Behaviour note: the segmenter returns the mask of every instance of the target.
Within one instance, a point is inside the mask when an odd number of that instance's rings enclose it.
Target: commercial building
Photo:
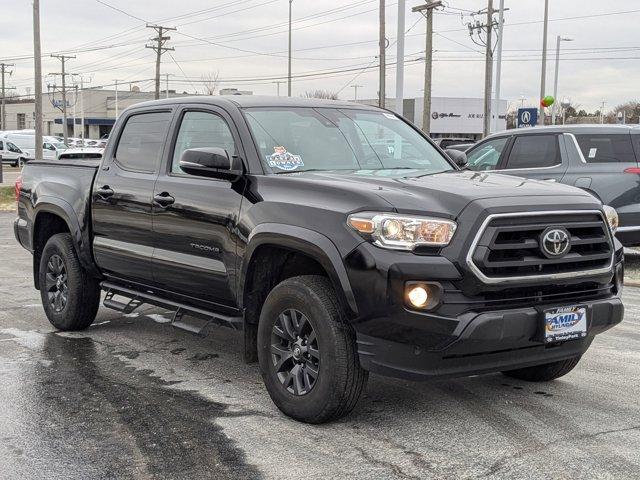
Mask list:
[[[432,97],[430,131],[431,138],[450,137],[461,137],[477,139],[482,139],[484,111],[484,102],[482,98],[440,97]],[[420,128],[422,128],[423,110],[423,97],[417,98],[404,99],[403,106],[403,116]],[[497,132],[506,129],[506,122],[507,100],[500,100]],[[387,109],[395,110],[395,99],[391,98],[385,100]],[[371,105],[378,105],[378,99],[368,99],[359,102]]]
[[[116,103],[116,90],[94,89],[86,89],[77,94],[72,90],[67,94],[67,106],[68,136],[73,137],[82,137],[84,131],[84,138],[99,138],[110,132],[116,118],[116,112],[120,112],[127,107],[136,103],[154,99],[154,92],[142,92],[133,86],[133,90],[118,90]],[[6,105],[6,130],[35,129],[35,100],[14,100],[8,99]],[[48,135],[61,136],[63,132],[62,100],[60,93],[53,95],[45,94],[43,98],[43,134]],[[183,96],[188,94],[179,94],[169,89],[169,96]],[[161,97],[165,97],[166,93],[162,92]]]

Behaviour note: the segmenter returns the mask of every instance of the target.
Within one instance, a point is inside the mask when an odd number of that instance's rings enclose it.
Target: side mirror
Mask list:
[[[445,149],[445,153],[458,167],[462,168],[466,167],[468,163],[466,153],[458,150],[452,149]]]
[[[226,150],[218,147],[208,147],[206,148],[197,148],[185,150],[182,155],[179,164],[180,168],[187,174],[192,175],[223,179],[234,181],[238,179],[243,173],[241,160],[236,156],[230,157]]]

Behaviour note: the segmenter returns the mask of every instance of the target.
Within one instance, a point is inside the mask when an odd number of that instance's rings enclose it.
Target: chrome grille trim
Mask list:
[[[491,214],[484,220],[477,233],[470,247],[466,257],[466,263],[469,268],[483,283],[493,285],[508,283],[533,283],[542,280],[557,280],[581,278],[605,274],[612,272],[614,264],[615,249],[610,228],[602,210],[581,210],[543,211],[523,212],[515,212]],[[575,214],[597,214],[601,219],[604,225],[608,241],[611,248],[611,258],[608,266],[600,268],[586,270],[537,275],[527,275],[503,277],[489,277],[483,273],[480,269],[473,261],[473,256],[483,235],[490,222],[496,218],[515,217],[550,216],[555,215],[572,215]],[[550,221],[549,226],[554,225]]]

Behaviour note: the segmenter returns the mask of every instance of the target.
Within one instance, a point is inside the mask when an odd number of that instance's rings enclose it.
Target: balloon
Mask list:
[[[555,101],[554,97],[550,95],[548,95],[544,97],[541,102],[544,107],[550,107]]]

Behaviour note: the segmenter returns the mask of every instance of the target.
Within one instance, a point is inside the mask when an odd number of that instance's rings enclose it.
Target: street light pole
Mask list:
[[[404,93],[403,89],[404,79],[404,57],[405,23],[405,0],[398,0],[398,12],[397,35],[396,75],[396,101],[395,110],[399,115],[403,116],[403,107]]]
[[[571,41],[574,39],[568,38],[564,38],[559,35],[557,37],[555,66],[553,98],[556,99],[552,109],[552,125],[556,125],[557,107],[558,104],[557,99],[558,80],[559,74],[559,61],[560,45],[561,41]]]
[[[34,65],[34,90],[35,112],[35,159],[43,159],[43,134],[42,83],[41,50],[40,27],[40,17],[39,0],[33,0],[33,19]]]
[[[544,12],[543,35],[542,61],[541,72],[541,78],[540,101],[544,98],[545,94],[546,70],[547,48],[548,22],[548,11],[549,1],[545,0]],[[541,103],[539,107],[538,124],[540,125],[544,125],[544,107]]]
[[[385,0],[379,0],[379,93],[379,97],[378,106],[381,108],[385,108],[386,96],[386,44],[385,21]]]
[[[292,4],[293,0],[289,0],[289,18],[288,41],[288,96],[291,97],[292,95]]]

